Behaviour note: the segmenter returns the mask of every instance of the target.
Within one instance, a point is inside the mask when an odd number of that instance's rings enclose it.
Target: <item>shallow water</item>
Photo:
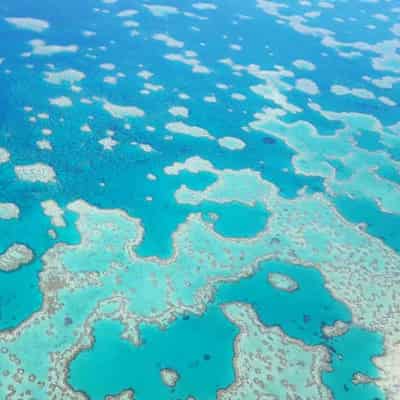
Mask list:
[[[220,305],[233,302],[248,303],[253,307],[262,323],[267,326],[278,326],[288,335],[310,345],[323,344],[329,349],[332,360],[333,371],[324,374],[323,379],[334,395],[342,399],[363,398],[368,399],[381,398],[382,394],[374,385],[353,385],[352,380],[353,373],[360,372],[372,377],[377,376],[378,371],[371,361],[372,357],[382,354],[382,337],[354,326],[343,336],[336,338],[325,337],[321,329],[323,325],[331,325],[338,320],[351,324],[351,314],[346,306],[335,299],[324,286],[324,281],[318,270],[277,262],[267,262],[253,276],[233,283],[223,284],[218,289],[214,300],[202,317],[190,315],[181,316],[164,331],[157,327],[142,325],[140,329],[141,345],[133,346],[121,338],[122,329],[117,322],[98,322],[94,331],[95,342],[93,348],[80,354],[72,363],[70,369],[70,383],[74,388],[87,392],[92,399],[101,399],[107,394],[116,394],[127,388],[134,388],[138,399],[154,398],[158,396],[174,399],[192,395],[198,398],[216,399],[216,392],[233,383],[234,377],[232,369],[233,343],[239,330],[224,317]],[[298,288],[290,293],[271,286],[267,279],[268,273],[282,273],[297,282]],[[180,378],[175,388],[169,390],[161,381],[160,370],[164,368],[171,368],[179,373]]]
[[[41,400],[50,397],[66,399],[80,398],[73,390],[81,390],[96,400],[131,389],[138,399],[233,399],[272,395],[308,397],[359,400],[394,399],[396,392],[390,361],[396,358],[399,343],[400,153],[398,103],[400,99],[399,10],[393,2],[273,2],[264,0],[195,2],[120,0],[67,1],[56,5],[48,0],[4,0],[0,5],[0,203],[0,261],[0,377],[0,399],[14,391],[16,396]],[[297,290],[287,291],[274,287],[267,279],[269,271],[283,274],[298,284]],[[249,381],[245,360],[254,360],[261,354],[261,366],[269,369],[271,377],[258,371]],[[180,377],[175,387],[164,386],[159,371],[165,367],[178,370]],[[321,329],[338,321],[350,325],[346,334],[330,338]],[[265,333],[271,341],[256,341],[234,345],[244,328],[259,338]],[[34,256],[24,262],[23,255],[6,253],[15,244],[25,245]],[[136,332],[143,341],[138,346],[120,336]],[[18,215],[1,217],[9,208],[2,203],[14,203]],[[290,377],[278,372],[283,359]],[[290,375],[297,365],[303,365],[301,373]],[[357,372],[366,383],[353,383]],[[33,168],[33,172],[18,173],[21,167]],[[42,204],[53,199],[49,211]],[[17,382],[12,377],[18,372],[22,378]],[[383,362],[371,359],[384,354]],[[93,334],[94,348],[87,348]]]

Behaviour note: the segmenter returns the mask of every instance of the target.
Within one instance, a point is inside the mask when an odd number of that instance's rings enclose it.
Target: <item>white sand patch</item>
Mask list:
[[[150,79],[154,74],[149,71],[145,70],[141,70],[143,71],[138,72],[137,75],[139,77],[146,80]]]
[[[106,76],[103,78],[103,82],[108,84],[115,85],[116,85],[118,81],[116,77],[112,76]]]
[[[78,93],[82,91],[82,87],[74,85],[70,85],[72,86],[70,88],[72,92]]]
[[[96,32],[88,30],[83,30],[82,33],[83,36],[87,37],[91,37],[96,36]]]
[[[386,76],[384,76],[379,78],[373,79],[369,79],[372,84],[380,88],[385,89],[392,89],[394,85],[400,83],[400,77]]]
[[[9,219],[15,219],[19,217],[20,212],[19,208],[16,204],[12,203],[0,203],[0,219],[8,220]]]
[[[241,150],[247,145],[243,141],[237,138],[227,136],[222,138],[218,139],[218,144],[222,147],[226,148],[230,150]]]
[[[153,147],[149,144],[143,143],[139,143],[135,141],[132,141],[130,144],[138,147],[143,151],[147,153],[151,153],[151,152],[155,151]]]
[[[124,18],[130,17],[135,15],[138,14],[138,11],[134,9],[127,9],[122,11],[117,14],[117,17]]]
[[[371,100],[375,98],[375,95],[370,91],[366,89],[362,88],[349,88],[343,85],[332,85],[330,89],[331,93],[332,93],[339,96],[350,95],[363,99],[369,99]]]
[[[160,91],[164,89],[162,85],[157,85],[149,83],[145,83],[144,85],[145,89],[146,89],[151,92],[156,92]]]
[[[89,133],[93,131],[92,130],[90,126],[88,126],[90,125],[86,123],[80,127],[80,130],[85,133]]]
[[[47,72],[49,71],[44,72],[45,77],[45,81],[46,81],[52,84],[59,85],[65,83],[73,84],[74,83],[79,82],[85,78],[86,76],[83,72],[73,69],[67,69],[62,71],[56,72]]]
[[[216,173],[215,169],[211,162],[202,158],[198,156],[194,156],[185,160],[183,163],[179,162],[174,162],[173,165],[165,167],[164,171],[166,175],[179,175],[183,171],[187,171],[195,174],[201,172],[205,172]]]
[[[173,133],[186,135],[201,138],[206,138],[211,140],[215,139],[206,129],[196,126],[192,126],[182,122],[173,122],[165,125],[165,128],[169,131]]]
[[[380,102],[388,106],[393,107],[397,105],[397,103],[391,99],[385,96],[380,96],[378,99]]]
[[[51,129],[47,128],[43,128],[41,131],[43,135],[48,136],[52,135],[53,133],[53,131]]]
[[[297,69],[309,71],[314,71],[316,68],[314,64],[306,60],[298,59],[293,62],[293,64]]]
[[[42,163],[35,163],[35,164],[16,166],[15,165],[14,170],[17,176],[21,181],[34,182],[39,182],[43,183],[56,182],[56,175],[54,169],[50,166],[46,164]]]
[[[135,106],[123,106],[114,104],[108,101],[105,101],[103,105],[104,110],[108,112],[115,118],[121,119],[143,117],[145,114],[143,110]]]
[[[146,176],[147,179],[151,181],[153,181],[157,180],[157,178],[154,174],[148,173]]]
[[[109,150],[109,151],[113,150],[113,146],[114,148],[118,143],[118,141],[114,140],[112,137],[108,136],[98,141],[98,143],[102,145],[104,150]]]
[[[128,20],[124,21],[122,25],[127,28],[136,28],[140,26],[139,22],[132,20]]]
[[[229,48],[235,51],[241,51],[242,49],[242,47],[240,45],[236,44],[231,44],[230,43]]]
[[[8,162],[10,158],[10,153],[4,148],[0,147],[0,164]]]
[[[169,15],[179,14],[179,10],[175,7],[171,6],[157,5],[151,5],[145,4],[144,7],[153,15],[157,17],[165,17]]]
[[[46,150],[50,151],[52,150],[52,146],[51,143],[47,140],[39,140],[35,142],[37,146],[40,150]]]
[[[177,40],[170,36],[166,34],[160,33],[156,33],[158,34],[153,35],[153,39],[159,41],[163,42],[166,46],[171,47],[180,48],[184,47],[184,42]]]
[[[184,12],[183,14],[187,17],[199,20],[207,20],[208,18],[209,17],[202,16],[198,14],[190,12]],[[200,29],[198,27],[192,26],[190,29],[194,31],[200,31]]]
[[[197,3],[192,4],[192,7],[198,10],[216,10],[217,8],[216,4],[203,2],[199,2]]]
[[[197,73],[204,74],[208,74],[212,72],[206,67],[202,65],[201,64],[199,60],[193,56],[185,56],[181,54],[173,53],[171,53],[169,54],[164,55],[164,58],[170,61],[179,62],[183,64],[188,65],[192,67],[192,72]]]
[[[374,14],[373,17],[374,18],[381,21],[386,22],[389,20],[389,17],[383,14],[377,13],[379,14]]]
[[[139,144],[139,147],[145,152],[149,153],[154,151],[154,149],[151,145],[142,143],[143,144]]]
[[[20,29],[33,31],[39,33],[44,31],[48,29],[50,25],[47,21],[40,19],[33,18],[27,17],[10,17],[4,19],[9,23]]]
[[[169,369],[165,368],[167,369],[162,369],[160,372],[161,378],[164,384],[169,387],[175,387],[180,377],[178,372],[172,369]]]
[[[49,100],[50,104],[59,107],[70,107],[73,105],[72,101],[69,97],[63,96],[59,96],[61,97],[54,98],[50,98]]]
[[[32,54],[37,55],[41,55],[48,56],[61,53],[75,53],[79,49],[77,45],[47,45],[45,41],[37,39],[28,41],[32,48]]]
[[[206,102],[211,103],[216,103],[217,101],[216,97],[213,95],[208,95],[210,96],[206,96],[202,99]]]
[[[246,100],[246,96],[240,93],[232,93],[231,96],[232,99],[239,101],[244,101]]]
[[[28,263],[32,261],[34,255],[31,249],[26,246],[22,244],[14,244],[8,248],[4,253],[0,254],[0,270],[6,272],[15,271],[23,265]]]
[[[319,94],[319,89],[316,83],[313,81],[309,79],[301,78],[302,79],[297,79],[295,85],[296,85],[296,89],[300,91],[309,95],[315,95]]]
[[[50,200],[42,201],[41,204],[43,210],[45,215],[51,218],[51,222],[53,226],[58,227],[65,227],[66,225],[64,218],[63,219],[64,212],[59,206],[56,201],[55,201],[51,199]]]
[[[115,70],[115,68],[116,68],[114,64],[110,63],[101,63],[99,67],[104,70],[111,71]]]
[[[221,83],[217,83],[216,86],[218,89],[223,90],[228,90],[229,88],[230,87],[226,84]]]
[[[189,114],[189,112],[188,108],[181,106],[176,106],[169,108],[168,112],[172,115],[178,117],[188,118]]]

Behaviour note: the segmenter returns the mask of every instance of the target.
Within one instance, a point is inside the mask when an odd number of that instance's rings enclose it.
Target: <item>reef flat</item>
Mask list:
[[[36,400],[226,400],[230,399],[397,400],[400,387],[400,124],[398,112],[400,97],[400,8],[390,1],[199,1],[73,0],[55,5],[48,0],[14,2],[6,0],[0,6],[0,101],[0,398]]]

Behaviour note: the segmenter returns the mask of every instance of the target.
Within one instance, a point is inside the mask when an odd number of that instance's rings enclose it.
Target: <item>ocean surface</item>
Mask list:
[[[47,0],[3,0],[0,4],[0,332],[0,399],[270,400],[274,399],[391,400],[400,399],[400,6],[394,1],[340,0],[215,0],[180,2],[176,0],[97,0],[58,2]]]

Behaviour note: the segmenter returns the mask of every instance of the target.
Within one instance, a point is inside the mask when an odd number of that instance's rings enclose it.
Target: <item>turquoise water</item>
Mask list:
[[[177,399],[192,395],[198,398],[213,398],[217,390],[230,384],[235,379],[231,362],[233,355],[233,341],[238,331],[224,316],[218,307],[211,307],[203,317],[188,316],[175,321],[166,331],[155,327],[143,327],[141,334],[142,344],[137,347],[126,341],[120,340],[121,326],[116,322],[99,322],[95,327],[96,343],[93,352],[84,352],[76,362],[77,368],[72,368],[69,378],[76,388],[83,390],[93,399],[101,399],[107,394],[117,394],[123,389],[134,389],[137,397],[147,399],[154,398]],[[163,384],[160,374],[162,368],[170,368],[179,371],[180,378],[176,387],[172,389]],[[94,360],[101,360],[96,369],[92,369]]]
[[[352,380],[353,373],[360,372],[372,377],[377,377],[377,368],[371,363],[371,358],[382,354],[382,338],[378,335],[353,326],[345,335],[335,338],[326,338],[321,331],[322,325],[332,325],[335,321],[340,320],[351,324],[351,314],[346,306],[335,299],[324,286],[322,275],[316,269],[275,262],[267,262],[252,276],[234,283],[224,284],[219,287],[214,300],[202,317],[190,315],[181,316],[164,331],[155,326],[142,325],[140,329],[141,345],[135,346],[121,339],[122,327],[116,322],[99,322],[95,325],[93,349],[82,352],[70,365],[70,382],[73,387],[89,394],[90,398],[101,399],[107,394],[116,394],[127,388],[134,389],[138,399],[161,398],[176,399],[190,395],[203,399],[215,399],[217,390],[232,384],[234,377],[232,367],[233,341],[239,330],[224,315],[220,306],[226,303],[236,302],[247,303],[253,307],[264,326],[279,326],[288,335],[310,345],[323,344],[330,349],[333,371],[324,374],[323,379],[336,398],[345,399],[363,398],[368,399],[383,398],[381,393],[374,385],[353,385]],[[299,285],[294,292],[286,292],[271,286],[266,278],[269,272],[277,272],[290,277]],[[167,388],[160,379],[161,368],[171,368],[179,372],[181,378],[174,390]],[[101,360],[100,369],[97,360]],[[360,355],[359,348],[364,349]]]
[[[398,10],[393,2],[340,1],[283,2],[283,8],[265,0],[217,0],[204,4],[171,0],[69,1],[55,4],[49,0],[2,0],[0,12],[0,203],[14,203],[19,209],[18,218],[0,219],[0,257],[15,243],[27,245],[35,255],[32,261],[11,272],[0,271],[0,347],[15,353],[22,365],[16,365],[0,352],[0,398],[5,398],[18,367],[52,387],[42,389],[25,379],[18,385],[16,397],[29,390],[33,400],[45,400],[58,384],[50,374],[54,366],[47,354],[71,349],[88,323],[95,338],[93,348],[79,352],[70,366],[69,383],[95,400],[132,388],[139,400],[184,399],[191,394],[199,400],[215,399],[217,390],[234,385],[234,341],[240,329],[223,314],[221,304],[236,302],[249,304],[265,327],[279,326],[285,336],[310,346],[322,345],[331,355],[332,372],[322,372],[322,382],[338,400],[393,399],[388,382],[353,385],[351,376],[358,372],[376,380],[384,376],[370,359],[376,355],[390,354],[399,332],[400,170],[399,110],[400,78]],[[149,257],[167,271],[182,246],[191,248],[175,293],[168,293],[168,287],[159,287],[160,295],[177,318],[162,330],[155,324],[140,324],[141,345],[121,339],[122,322],[107,315],[92,325],[88,320],[96,310],[90,300],[100,293],[128,303],[133,299],[119,290],[135,266]],[[78,198],[100,209],[121,209],[144,229],[139,242],[122,248],[134,258],[133,266],[117,265],[105,272],[108,262],[125,260],[121,253],[114,261],[100,251],[86,261],[94,274],[66,275],[56,250],[82,243],[82,215],[67,208]],[[246,246],[262,234],[268,235],[264,258],[295,262],[261,262],[256,272],[247,277],[253,265],[232,265],[233,260],[253,260],[253,254],[230,255],[230,243]],[[39,163],[51,166],[56,174],[56,182],[29,182],[17,177],[15,167]],[[186,272],[203,291],[207,276],[196,279],[196,268],[213,270],[214,298],[185,298],[198,292],[187,290]],[[287,293],[268,284],[267,272],[282,272],[298,283],[298,289]],[[46,74],[71,69],[86,74],[81,81],[53,84],[45,80]],[[66,227],[55,227],[39,203],[52,198],[61,208]],[[207,130],[208,138],[170,132],[166,125],[176,121]],[[142,117],[112,115],[104,109],[105,102],[144,110]],[[321,328],[341,319],[351,327],[345,335],[333,338],[324,337]],[[194,245],[179,239],[198,214],[202,235]],[[181,376],[175,388],[167,388],[161,381],[161,368],[175,368]],[[77,46],[76,51],[50,47],[47,55],[34,54],[32,40],[41,40],[52,46]],[[69,321],[67,311],[82,301],[82,324]],[[177,201],[182,186],[191,189],[200,202]],[[45,337],[37,349],[47,361],[32,363],[36,353],[25,345]],[[232,137],[244,145],[240,150],[223,147],[217,139]],[[157,272],[143,271],[139,281],[157,285]],[[248,176],[237,182],[225,180],[230,171],[245,170]],[[55,107],[49,100],[63,96],[70,98],[72,107]],[[43,29],[31,21],[12,22],[9,17],[34,18],[50,24]],[[184,311],[179,303],[184,297],[188,304],[199,304],[206,310],[198,316],[189,305]],[[169,15],[157,15],[148,5],[174,7]],[[117,142],[111,150],[103,147],[99,141],[110,136]],[[221,185],[216,200],[207,198],[209,188]],[[110,276],[107,289],[96,281],[103,273]],[[117,238],[111,219],[108,226],[97,226]],[[184,107],[187,115],[173,115],[171,107]],[[194,157],[203,161],[202,167],[184,164]],[[163,42],[153,38],[159,33],[175,40]],[[325,242],[344,232],[346,240]],[[10,158],[1,163],[1,149],[5,149]],[[341,268],[348,268],[348,280],[339,274]],[[307,209],[311,198],[321,207]],[[341,254],[353,254],[342,265]],[[76,335],[70,335],[67,325],[73,325]],[[328,218],[320,209],[335,211]],[[51,150],[39,148],[44,139]],[[19,331],[23,321],[34,321]],[[94,223],[93,242],[99,237]],[[134,9],[127,17],[118,13]],[[115,85],[103,80],[111,75]],[[213,250],[224,239],[220,252]],[[63,288],[56,286],[67,275]],[[88,123],[91,133],[80,129]],[[279,240],[281,253],[273,250]],[[145,292],[139,302],[148,302]],[[181,165],[179,172],[167,171]],[[343,232],[329,232],[340,226]],[[74,260],[74,247],[68,247]],[[178,62],[167,55],[178,55]]]
[[[367,232],[379,238],[398,252],[400,249],[400,218],[396,215],[383,212],[374,204],[372,202],[362,199],[350,199],[343,197],[335,199],[335,203],[341,213],[352,222],[357,223],[365,223]]]
[[[31,263],[27,264],[25,268],[12,272],[6,272],[0,271],[0,329],[9,329],[17,327],[23,321],[30,316],[33,311],[37,311],[40,307],[42,302],[42,294],[39,289],[39,279],[38,275],[42,267],[41,258],[44,252],[51,246],[58,242],[63,242],[73,244],[79,242],[79,235],[73,227],[77,217],[71,213],[67,213],[66,217],[67,227],[57,229],[57,237],[54,241],[48,235],[46,231],[52,227],[44,217],[39,208],[24,211],[19,220],[5,221],[0,221],[0,228],[8,233],[2,239],[2,253],[15,242],[27,245],[34,250],[34,257]]]
[[[262,204],[257,204],[251,207],[238,203],[233,202],[220,206],[210,203],[203,203],[202,211],[206,217],[214,226],[216,232],[226,237],[247,238],[253,237],[263,230],[266,225],[268,218],[268,213]],[[210,213],[215,213],[218,219],[214,222],[212,218],[210,218]],[[239,220],[241,224],[237,224]]]

